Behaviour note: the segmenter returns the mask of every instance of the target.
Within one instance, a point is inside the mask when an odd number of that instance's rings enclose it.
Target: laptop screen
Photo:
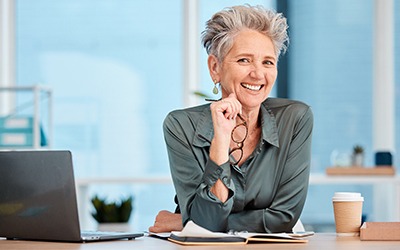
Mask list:
[[[68,151],[2,151],[0,157],[0,236],[10,238],[36,239],[45,240],[80,241],[80,230],[76,199],[75,187],[71,153]]]

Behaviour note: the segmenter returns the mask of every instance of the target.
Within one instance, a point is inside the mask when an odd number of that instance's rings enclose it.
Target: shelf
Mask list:
[[[351,166],[353,167],[328,167],[326,170],[326,174],[329,175],[395,175],[395,167],[391,166],[368,167],[357,167]]]
[[[28,149],[51,148],[52,144],[52,92],[50,88],[37,85],[25,86],[0,87],[0,98],[7,100],[6,104],[0,112],[0,150]]]

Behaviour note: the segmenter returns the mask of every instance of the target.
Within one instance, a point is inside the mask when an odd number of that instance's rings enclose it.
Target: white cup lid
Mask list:
[[[333,195],[332,201],[364,201],[364,199],[361,195],[361,193],[349,192],[335,192],[334,197]]]

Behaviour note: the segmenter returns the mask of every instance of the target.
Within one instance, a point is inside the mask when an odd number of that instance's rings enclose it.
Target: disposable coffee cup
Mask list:
[[[360,230],[362,214],[362,207],[364,199],[360,193],[346,192],[336,192],[332,199],[334,211],[335,223],[337,236],[357,236],[360,234]]]

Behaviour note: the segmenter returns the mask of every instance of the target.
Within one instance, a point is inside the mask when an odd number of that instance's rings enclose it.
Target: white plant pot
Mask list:
[[[364,166],[364,155],[359,153],[357,154],[353,154],[352,161],[352,165],[357,167],[361,167]]]

